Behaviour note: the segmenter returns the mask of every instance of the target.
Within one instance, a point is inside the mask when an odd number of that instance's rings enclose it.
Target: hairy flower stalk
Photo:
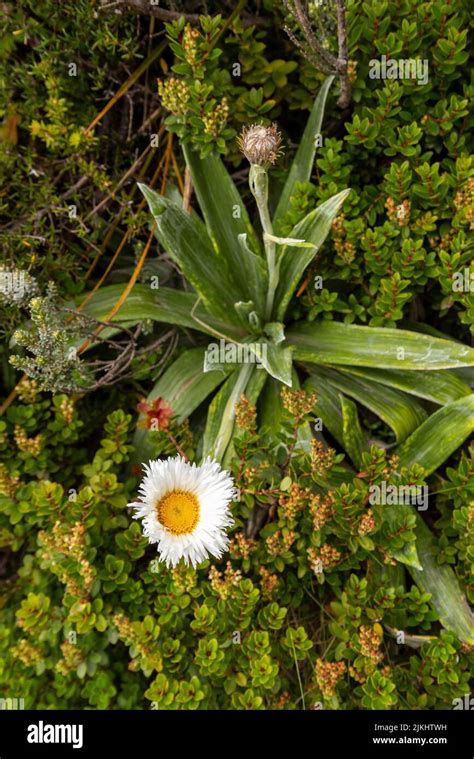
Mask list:
[[[268,286],[265,311],[265,317],[267,321],[271,321],[275,293],[278,282],[278,268],[276,258],[276,244],[268,237],[273,235],[273,229],[268,208],[268,168],[275,163],[281,153],[281,136],[275,125],[268,127],[261,125],[255,125],[244,128],[238,140],[239,147],[251,164],[249,176],[249,183],[251,191],[256,201],[264,234],[264,242],[268,271]]]
[[[263,230],[266,235],[273,235],[273,229],[268,208],[268,176],[266,167],[255,164],[250,167],[249,181],[250,187],[256,201]],[[275,242],[264,236],[264,244],[267,262],[268,272],[268,285],[265,310],[265,319],[270,322],[273,308],[274,296],[278,280],[278,274],[276,262],[276,247]]]

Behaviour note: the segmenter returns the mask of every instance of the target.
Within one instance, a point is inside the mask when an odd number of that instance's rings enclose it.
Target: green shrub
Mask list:
[[[373,449],[364,462],[365,474],[339,487],[319,486],[321,471],[336,478],[342,470],[340,460],[314,446],[312,456],[297,448],[291,457],[272,437],[262,438],[248,424],[248,405],[239,408],[239,433],[232,468],[242,495],[232,508],[236,519],[229,555],[220,563],[166,570],[125,508],[135,488],[135,478],[127,479],[123,468],[130,454],[130,416],[118,410],[108,417],[103,440],[90,463],[78,465],[67,444],[66,431],[80,428],[76,410],[68,407],[69,423],[54,446],[28,452],[12,442],[13,455],[2,464],[0,535],[8,572],[2,583],[0,639],[2,691],[15,683],[15,693],[24,694],[27,708],[209,709],[313,708],[448,708],[467,692],[473,654],[451,633],[441,632],[428,595],[409,585],[392,557],[401,555],[397,535],[410,542],[413,528],[400,514],[387,532],[381,507],[366,512],[363,495],[390,464],[385,454]],[[52,404],[38,398],[34,405],[19,403],[10,409],[5,436],[15,435],[15,422],[33,408],[37,426],[53,425],[59,409],[66,410],[66,398],[57,397]],[[445,548],[462,567],[468,558],[456,532],[459,511],[454,512],[451,527],[446,526]],[[283,439],[297,438],[293,415],[286,411],[282,424]],[[39,482],[29,462],[37,455],[49,477]],[[276,516],[257,535],[259,520],[268,509]],[[449,478],[462,477],[466,466],[463,458]]]
[[[0,692],[24,697],[26,708],[159,709],[449,709],[468,693],[473,669],[474,626],[466,600],[473,602],[473,447],[467,440],[473,426],[472,354],[467,346],[473,326],[472,276],[472,85],[467,79],[469,15],[465,2],[348,2],[350,104],[338,107],[339,84],[313,65],[281,30],[284,17],[294,38],[301,40],[299,27],[280,4],[264,1],[227,24],[212,5],[199,23],[172,22],[157,45],[149,17],[109,13],[84,0],[60,4],[27,1],[8,7],[0,59],[8,74],[1,87],[0,167],[7,189],[0,199],[7,264],[26,275],[26,296],[2,299],[2,375],[8,392],[16,383],[12,365],[26,373],[0,422]],[[136,495],[141,462],[177,453],[197,462],[208,453],[224,461],[238,488],[229,552],[222,560],[166,569],[126,506]],[[97,342],[86,358],[70,353],[85,337],[63,308],[110,276],[83,310],[94,326],[114,309],[143,252],[150,218],[137,199],[136,178],[150,186],[161,159],[169,163],[158,190],[144,189],[155,219],[157,243],[113,323],[143,349],[121,382],[81,397],[94,387],[90,372],[94,359],[110,361],[109,344]],[[286,152],[266,178],[252,167],[250,188],[235,138],[243,124],[278,120]],[[223,336],[232,344],[264,341],[271,353],[263,371],[243,372],[234,364],[200,371],[209,342]],[[370,79],[370,60],[390,53],[391,57],[429,59],[429,82]],[[381,484],[429,489],[429,511],[371,501],[371,490]],[[309,3],[309,18],[329,51],[337,48],[334,9],[330,3]],[[143,64],[142,72],[95,129],[86,129],[117,90]],[[193,214],[186,214],[178,188],[187,168],[194,187]],[[159,132],[159,145],[128,173]],[[257,25],[248,25],[246,13],[257,14]]]

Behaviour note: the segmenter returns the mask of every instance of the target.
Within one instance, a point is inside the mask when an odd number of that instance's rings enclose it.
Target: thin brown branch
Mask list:
[[[133,376],[133,371],[129,370],[134,359],[143,357],[150,352],[155,351],[164,343],[169,343],[165,352],[153,366],[149,367],[150,371],[165,363],[176,347],[178,339],[175,328],[170,329],[151,344],[138,349],[137,342],[141,334],[141,328],[139,324],[133,332],[121,324],[121,331],[125,333],[127,337],[119,340],[100,336],[96,334],[98,326],[105,328],[115,328],[115,324],[97,319],[81,312],[66,307],[62,310],[77,320],[78,325],[82,327],[84,336],[94,338],[95,342],[117,352],[117,356],[108,360],[95,359],[85,362],[89,370],[95,377],[95,382],[81,392],[82,395],[127,379]]]
[[[30,217],[25,216],[7,224],[2,229],[10,228],[10,231],[21,228],[22,225],[28,221],[37,222],[52,210],[62,210],[60,206],[51,205],[43,208]],[[84,175],[79,178],[72,186],[59,197],[58,202],[60,203],[66,200],[82,188],[89,180],[88,176]]]
[[[199,14],[192,14],[169,10],[162,8],[157,4],[153,4],[150,0],[114,0],[114,2],[108,3],[103,7],[107,8],[112,7],[125,6],[139,14],[151,16],[163,21],[168,22],[184,17],[189,23],[197,24],[199,21]]]
[[[84,218],[84,222],[88,221],[89,219],[112,200],[115,199],[118,191],[135,171],[145,157],[151,149],[151,145],[148,145],[145,149],[128,169],[114,187],[113,191],[107,194],[97,205],[92,208]]]
[[[114,0],[114,2],[108,3],[104,8],[124,6],[137,13],[143,15],[150,15],[164,22],[169,22],[184,17],[189,24],[199,24],[200,14],[183,12],[164,9],[157,5],[152,4],[149,0]],[[259,17],[246,14],[242,14],[242,24],[246,27],[255,25],[260,27],[269,25],[269,19]]]
[[[294,14],[307,41],[310,48],[315,51],[318,56],[329,66],[334,70],[336,67],[336,57],[321,44],[315,35],[312,29],[311,24],[304,10],[300,0],[293,0]]]
[[[189,213],[191,212],[191,197],[193,188],[191,176],[188,166],[187,165],[185,169],[184,182],[183,205],[184,210]]]
[[[310,49],[308,45],[304,45],[294,34],[289,27],[285,26],[284,29],[290,39],[293,43],[300,51],[304,58],[310,62],[315,67],[327,74],[334,74],[335,72],[331,65],[322,60]]]
[[[336,5],[338,36],[338,54],[337,69],[340,77],[341,93],[338,102],[340,108],[345,109],[349,106],[351,98],[351,89],[347,71],[348,63],[348,43],[346,17],[345,6],[344,0],[335,0]]]
[[[351,95],[351,89],[347,71],[348,67],[348,41],[345,4],[344,0],[333,0],[336,9],[337,25],[338,53],[337,57],[323,46],[314,31],[306,11],[303,6],[301,0],[284,0],[285,5],[289,12],[295,19],[304,38],[305,43],[298,39],[294,33],[288,26],[284,27],[287,34],[295,46],[300,50],[301,54],[317,68],[327,74],[337,75],[339,79],[341,92],[337,103],[340,108],[345,109],[350,105]]]

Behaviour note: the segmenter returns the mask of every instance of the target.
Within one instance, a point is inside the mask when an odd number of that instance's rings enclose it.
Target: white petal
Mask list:
[[[150,543],[157,543],[157,549],[161,560],[169,566],[176,566],[182,558],[187,564],[198,565],[211,555],[219,559],[227,549],[229,541],[225,530],[234,523],[229,505],[235,494],[233,481],[229,473],[221,468],[218,462],[208,459],[200,466],[186,462],[181,456],[164,460],[150,461],[148,465],[144,465],[144,476],[139,488],[139,500],[129,504],[134,511],[134,518],[142,520],[143,534],[148,538]],[[167,494],[174,490],[182,490],[193,494],[197,499],[200,507],[198,522],[190,534],[175,535],[159,522],[156,505]]]

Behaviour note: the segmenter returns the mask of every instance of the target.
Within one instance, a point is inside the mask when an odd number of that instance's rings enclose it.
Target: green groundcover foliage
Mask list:
[[[474,317],[473,230],[474,226],[473,85],[469,78],[471,13],[468,2],[326,0],[309,2],[151,4],[25,1],[0,3],[5,29],[0,45],[0,231],[4,253],[0,267],[1,360],[0,449],[0,703],[21,698],[30,709],[387,709],[463,709],[474,666],[474,447]],[[177,456],[198,467],[209,458],[232,476],[235,488],[227,500],[226,550],[194,563],[160,561],[163,548],[149,541],[146,524],[132,518],[145,463]],[[186,530],[168,528],[159,496],[153,514],[176,546]]]

